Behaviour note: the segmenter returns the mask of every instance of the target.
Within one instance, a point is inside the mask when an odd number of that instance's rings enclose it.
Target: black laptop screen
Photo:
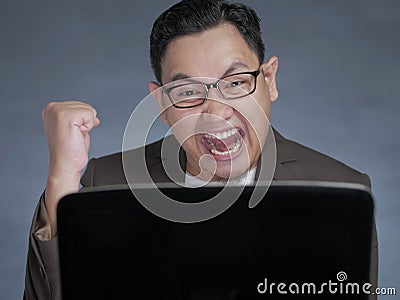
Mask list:
[[[58,208],[59,243],[63,296],[63,300],[74,299],[258,299],[286,297],[297,293],[288,290],[290,283],[296,283],[301,294],[305,283],[310,292],[302,298],[328,298],[337,299],[339,290],[333,295],[328,289],[329,281],[337,283],[336,288],[340,289],[340,283],[358,283],[360,287],[369,280],[370,255],[373,206],[371,195],[366,190],[348,187],[293,185],[272,185],[263,200],[254,208],[250,209],[247,205],[254,187],[246,187],[237,201],[226,211],[213,219],[199,223],[185,224],[168,221],[154,215],[140,204],[129,189],[87,192],[69,195],[62,199]],[[218,193],[220,188],[164,188],[163,193],[170,195],[179,195],[180,199],[200,200],[199,195]],[[346,295],[343,290],[340,299],[366,299],[362,293]],[[279,282],[283,284],[285,295],[278,291]],[[339,274],[346,275],[346,280],[338,279]],[[292,284],[291,288],[296,289],[296,285]]]

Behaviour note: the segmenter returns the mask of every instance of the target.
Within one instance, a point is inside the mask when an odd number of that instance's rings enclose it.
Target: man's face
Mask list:
[[[162,64],[162,81],[164,85],[180,79],[194,77],[208,77],[195,80],[207,83],[215,83],[219,78],[241,72],[260,70],[261,74],[256,77],[256,89],[253,94],[234,100],[225,100],[215,88],[209,90],[208,99],[201,105],[193,108],[179,109],[172,106],[167,96],[160,93],[155,97],[162,112],[162,118],[172,129],[175,135],[185,151],[187,159],[187,172],[206,180],[219,180],[239,176],[257,164],[267,131],[271,102],[275,101],[277,97],[275,78],[278,63],[276,57],[271,58],[268,62],[260,66],[257,56],[248,46],[235,27],[229,24],[224,24],[198,34],[188,35],[174,39],[168,46]],[[152,92],[160,86],[153,81],[149,86]],[[199,162],[201,157],[206,158],[200,167]]]

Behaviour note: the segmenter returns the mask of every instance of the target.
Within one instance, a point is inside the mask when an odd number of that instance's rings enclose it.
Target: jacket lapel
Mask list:
[[[287,140],[278,132],[274,129],[273,131],[275,136],[276,148],[277,151],[275,171],[273,179],[276,181],[283,180],[287,180],[293,178],[295,178],[295,174],[293,172],[293,168],[297,162],[297,157],[296,153],[294,153]]]

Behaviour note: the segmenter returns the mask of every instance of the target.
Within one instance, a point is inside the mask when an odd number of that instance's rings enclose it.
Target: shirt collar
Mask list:
[[[214,181],[208,182],[198,178],[194,176],[187,172],[186,171],[185,178],[185,186],[187,187],[191,187],[195,188],[207,186],[207,187],[216,186],[224,186],[227,182],[226,180],[222,181]],[[236,178],[234,178],[229,181],[229,185],[232,186],[243,186],[250,185],[254,184],[256,172],[257,167],[255,166],[240,176]]]

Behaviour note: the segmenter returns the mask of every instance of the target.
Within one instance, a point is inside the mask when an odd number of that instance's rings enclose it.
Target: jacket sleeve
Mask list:
[[[25,287],[23,300],[61,300],[61,286],[59,265],[58,242],[57,236],[51,239],[50,222],[45,205],[43,193],[35,210],[29,236],[29,240],[27,261],[25,279]],[[80,182],[84,186],[93,186],[94,163],[95,159],[91,159],[88,164],[87,168]]]
[[[369,300],[373,300],[377,299],[377,295],[374,293],[376,289],[378,286],[378,242],[375,218],[373,219],[372,228],[371,243],[370,266],[370,277],[369,281],[372,285],[370,291],[375,294],[371,294],[370,294],[368,298]],[[366,174],[362,174],[362,179],[361,183],[365,185],[370,188],[371,188],[371,181],[368,175]]]
[[[61,300],[61,289],[59,265],[58,246],[57,236],[51,239],[50,226],[50,222],[47,213],[44,201],[44,193],[43,193],[37,206],[34,215],[29,235],[29,241],[25,280],[24,300]]]
[[[375,292],[375,291],[378,286],[378,256],[378,241],[376,225],[375,221],[375,217],[374,216],[372,225],[371,246],[371,250],[370,271],[370,283],[372,284],[371,291]],[[369,300],[373,300],[377,299],[377,295],[374,294],[370,295]],[[370,188],[371,186],[371,181],[368,175],[364,174],[367,178],[368,181],[367,184]]]
[[[375,291],[378,286],[378,245],[377,232],[376,227],[375,220],[373,220],[372,230],[371,247],[371,252],[370,273],[370,283],[372,284],[371,291],[371,292],[375,292]],[[376,295],[371,294],[369,298],[370,300],[374,299],[378,299]]]

